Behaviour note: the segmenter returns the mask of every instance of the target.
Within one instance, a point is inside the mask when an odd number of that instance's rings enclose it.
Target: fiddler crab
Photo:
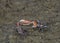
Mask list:
[[[47,28],[47,25],[43,25],[40,20],[29,20],[21,19],[20,21],[16,23],[17,29],[16,29],[18,33],[24,35],[27,31],[22,28],[23,27],[20,27],[25,25],[26,26],[32,24],[32,26],[31,26],[34,30],[34,28],[38,28],[39,30],[39,31],[43,29],[41,28]]]

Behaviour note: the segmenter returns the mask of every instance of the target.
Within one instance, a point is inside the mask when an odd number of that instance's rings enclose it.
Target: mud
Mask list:
[[[60,43],[60,0],[0,0],[0,43]],[[37,31],[39,30],[32,30],[32,28],[30,28],[26,29],[30,32],[27,32],[30,34],[25,36],[19,35],[16,31],[16,22],[20,20],[20,19],[24,19],[35,20],[39,20],[43,21],[48,22],[47,26],[48,24],[48,28],[47,31],[39,32]]]

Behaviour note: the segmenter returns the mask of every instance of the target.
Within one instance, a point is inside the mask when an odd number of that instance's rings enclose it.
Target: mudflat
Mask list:
[[[60,0],[0,0],[0,43],[60,43]],[[38,30],[30,31],[29,31],[29,35],[24,36],[18,35],[18,34],[15,29],[16,29],[16,22],[17,22],[21,19],[35,20],[39,20],[43,21],[48,22],[48,27],[47,31],[41,32],[36,31]],[[30,30],[33,28],[28,28],[28,30]]]

